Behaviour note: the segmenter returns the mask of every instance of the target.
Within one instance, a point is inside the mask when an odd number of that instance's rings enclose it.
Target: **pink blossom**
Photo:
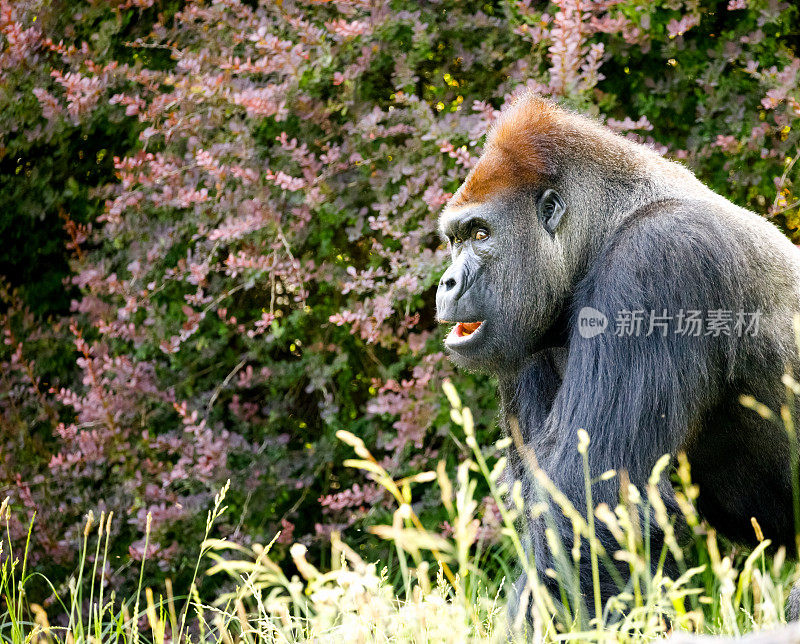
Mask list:
[[[621,132],[633,130],[640,130],[651,131],[654,127],[649,121],[646,116],[641,116],[638,120],[634,121],[629,117],[627,115],[622,121],[610,118],[605,122],[607,126],[617,131]]]
[[[339,39],[347,39],[366,34],[368,34],[370,30],[367,22],[357,20],[349,22],[341,18],[333,21],[329,21],[325,23],[325,27]]]
[[[50,75],[63,87],[66,93],[67,105],[67,111],[74,124],[78,124],[81,118],[85,116],[97,105],[103,88],[100,77],[96,76],[86,77],[74,72],[68,72],[64,74],[57,70],[53,70]]]
[[[278,121],[284,120],[288,114],[285,98],[283,98],[285,89],[273,84],[259,89],[252,88],[233,94],[233,102],[244,107],[250,116],[269,116],[273,117]]]
[[[53,120],[62,114],[63,110],[57,98],[55,97],[46,90],[42,88],[33,88],[33,92],[42,107],[42,112],[44,117],[49,120]]]
[[[667,31],[670,38],[681,36],[692,28],[698,25],[700,21],[700,15],[690,14],[683,16],[680,20],[672,19],[667,25]]]
[[[294,536],[295,525],[290,521],[285,518],[282,518],[280,524],[281,522],[281,528],[280,535],[277,540],[277,543],[284,544],[290,544],[293,542]]]
[[[275,319],[275,315],[272,313],[264,311],[260,319],[256,321],[253,328],[247,332],[248,337],[253,338],[263,334],[269,327]]]
[[[762,99],[761,104],[767,109],[773,109],[779,105],[787,96],[787,89],[784,87],[770,89],[766,92],[766,96]]]
[[[739,143],[735,136],[731,135],[723,135],[719,134],[721,135],[717,135],[716,139],[713,145],[720,148],[724,151],[729,153],[733,153],[737,151]]]
[[[384,496],[385,492],[384,488],[374,484],[362,486],[357,483],[351,488],[338,493],[323,496],[318,499],[321,506],[330,512],[340,511],[346,508],[361,506],[372,506],[379,502]]]

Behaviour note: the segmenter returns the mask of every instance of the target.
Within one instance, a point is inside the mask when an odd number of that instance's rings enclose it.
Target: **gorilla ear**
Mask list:
[[[552,189],[547,189],[541,196],[537,205],[537,211],[538,217],[545,229],[549,234],[554,235],[557,227],[566,209],[564,202],[558,192]]]

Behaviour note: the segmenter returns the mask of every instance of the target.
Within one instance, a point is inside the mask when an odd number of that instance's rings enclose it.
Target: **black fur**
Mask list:
[[[530,375],[520,381],[504,412],[518,415],[526,432],[525,439],[540,455],[539,462],[559,488],[580,508],[584,505],[583,469],[576,449],[575,428],[585,427],[591,435],[590,470],[595,477],[609,468],[627,472],[631,482],[642,491],[657,457],[687,449],[695,481],[701,488],[700,508],[719,531],[739,540],[755,541],[750,518],[755,515],[768,538],[790,546],[794,537],[788,443],[785,430],[739,405],[739,394],[750,394],[776,409],[785,395],[780,380],[787,358],[778,347],[763,346],[758,337],[684,337],[671,333],[638,337],[617,337],[609,332],[589,339],[580,336],[573,316],[565,378],[548,412],[532,403],[548,390],[529,388]],[[748,262],[744,247],[709,212],[706,203],[669,201],[652,204],[638,211],[613,235],[577,289],[571,305],[575,316],[586,305],[605,313],[611,321],[620,310],[756,310],[759,302],[747,291],[757,285],[743,284],[737,271],[728,269]],[[593,487],[594,502],[615,505],[619,497],[615,479]],[[608,576],[603,576],[603,600],[619,590]],[[657,525],[651,521],[651,551],[658,552],[660,544]],[[540,566],[550,559],[541,542],[536,561]],[[602,533],[607,547],[613,552],[615,541]],[[671,488],[663,485],[664,496],[669,504]],[[592,585],[584,566],[585,588]]]

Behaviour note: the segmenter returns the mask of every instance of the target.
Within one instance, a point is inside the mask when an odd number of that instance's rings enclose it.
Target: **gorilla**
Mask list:
[[[501,114],[488,135],[483,154],[440,216],[440,232],[450,245],[452,262],[441,278],[436,297],[437,319],[452,326],[444,344],[456,366],[497,376],[504,431],[515,430],[537,464],[577,508],[586,508],[583,460],[577,449],[577,430],[585,428],[591,439],[587,457],[592,478],[613,468],[642,491],[659,457],[685,452],[699,491],[698,510],[717,530],[736,542],[755,542],[751,516],[758,521],[765,537],[794,551],[791,441],[783,425],[740,404],[746,395],[775,410],[788,401],[782,374],[800,371],[792,321],[800,311],[800,252],[772,223],[714,193],[684,167],[614,133],[598,123],[531,94],[524,94]],[[545,537],[545,521],[527,517],[526,537],[540,580],[559,598],[559,586],[545,571],[556,566]],[[524,502],[531,506],[540,499],[517,444],[509,448],[509,470],[522,484]],[[602,603],[620,591],[626,567],[618,563],[599,570]],[[617,506],[621,475],[592,484],[592,502]],[[577,593],[592,612],[593,584],[587,556],[581,555]],[[559,511],[546,513],[570,549],[573,529]],[[667,471],[658,486],[669,512],[678,513]],[[612,535],[597,525],[597,535],[609,556],[620,548]],[[660,553],[664,535],[656,521],[650,521],[651,552]]]

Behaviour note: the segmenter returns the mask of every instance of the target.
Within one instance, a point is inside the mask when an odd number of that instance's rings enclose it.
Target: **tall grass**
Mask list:
[[[143,559],[138,587],[133,597],[121,598],[105,587],[100,572],[106,569],[112,516],[87,517],[76,572],[64,597],[50,585],[56,600],[49,612],[26,598],[26,586],[39,574],[26,566],[32,523],[24,552],[14,552],[9,536],[9,501],[0,507],[7,534],[0,547],[1,639],[12,642],[248,642],[344,641],[361,642],[626,641],[650,641],[673,631],[737,635],[782,624],[785,595],[798,574],[796,566],[787,564],[784,548],[772,551],[754,519],[753,527],[761,543],[749,554],[719,540],[714,530],[701,521],[694,507],[699,490],[692,483],[686,457],[678,458],[676,497],[690,533],[688,543],[680,545],[656,485],[670,458],[659,459],[644,491],[620,479],[621,500],[617,507],[592,504],[592,485],[623,474],[611,471],[592,478],[588,469],[589,434],[581,429],[576,435],[576,448],[583,457],[587,506],[578,510],[531,460],[527,464],[543,495],[535,505],[523,503],[521,485],[504,481],[505,453],[513,437],[485,447],[476,442],[472,415],[449,382],[444,385],[454,420],[471,452],[450,480],[442,462],[435,470],[395,480],[356,435],[343,431],[337,435],[356,453],[347,463],[388,490],[396,504],[391,524],[372,526],[371,533],[392,543],[398,560],[391,570],[380,562],[365,561],[336,534],[331,535],[331,570],[320,570],[306,558],[306,548],[298,542],[289,549],[297,574],[290,576],[270,558],[272,543],[248,547],[211,537],[215,522],[225,511],[226,485],[215,498],[186,596],[175,596],[170,582],[158,594],[146,584]],[[549,520],[555,504],[573,528],[573,544],[563,544],[551,520],[546,534],[556,567],[546,573],[560,582],[561,595],[553,598],[537,574],[517,527],[527,511]],[[488,487],[500,510],[504,577],[484,574],[485,550],[478,537],[478,486]],[[627,568],[631,581],[603,607],[598,589],[601,565],[613,565],[595,533],[601,523],[621,547],[612,557]],[[447,537],[423,526],[412,505],[424,486],[436,486],[453,530]],[[528,576],[521,597],[530,603],[533,621],[509,614],[506,607],[514,579],[523,571]],[[199,596],[199,575],[228,575],[230,589],[216,597]],[[587,552],[594,585],[591,597],[575,596],[578,566]],[[651,516],[665,534],[663,550],[651,553],[649,535]],[[677,562],[679,575],[673,580],[663,572],[668,554]],[[800,386],[788,375],[784,382],[791,393],[800,393]],[[747,398],[741,402],[764,414],[773,413]],[[791,423],[791,414],[781,412],[782,422]]]

